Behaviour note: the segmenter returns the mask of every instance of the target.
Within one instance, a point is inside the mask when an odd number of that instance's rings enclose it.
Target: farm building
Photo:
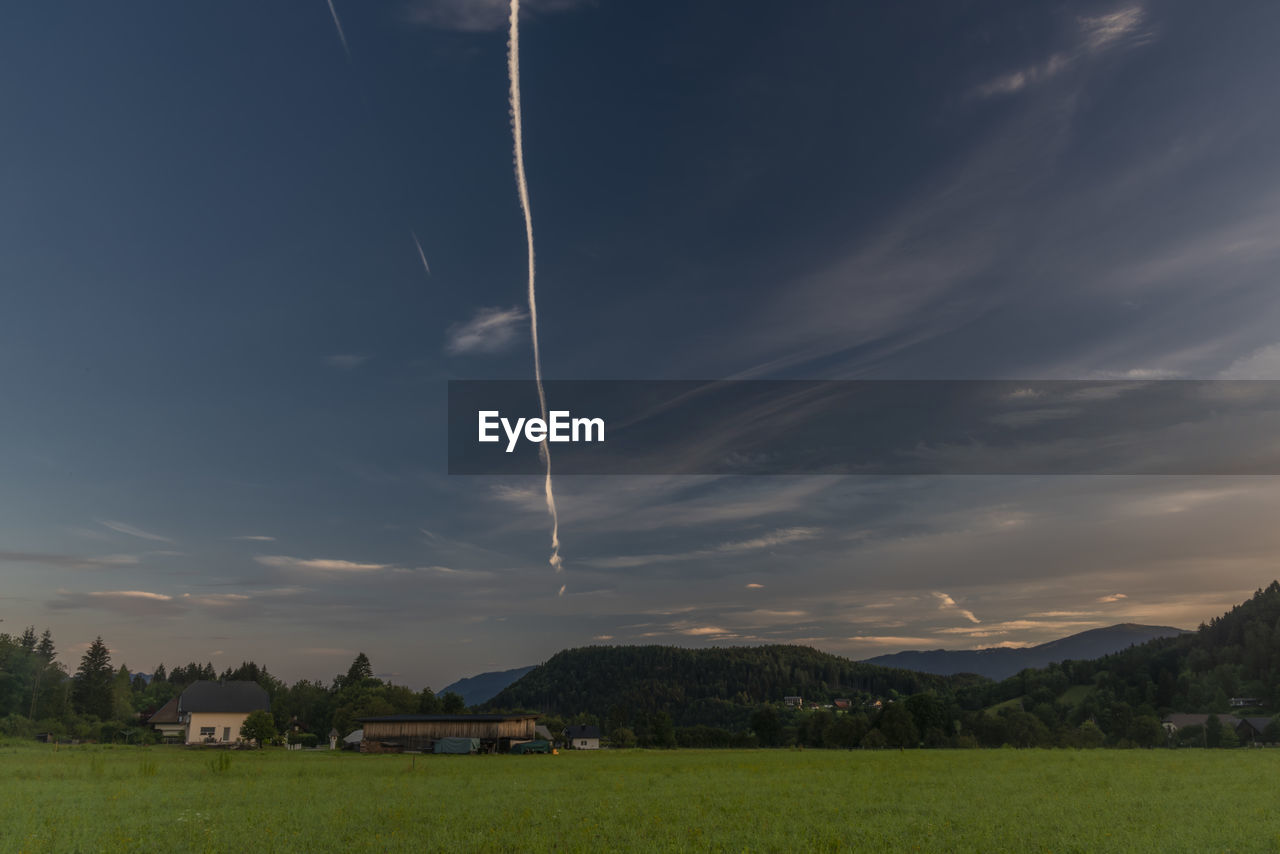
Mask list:
[[[597,726],[582,725],[566,727],[565,734],[566,742],[569,748],[591,750],[600,748],[601,731]]]
[[[193,683],[149,718],[148,723],[154,727],[166,741],[176,741],[191,744],[228,744],[240,741],[240,727],[251,712],[261,709],[269,709],[269,699],[265,690],[253,681],[201,680]]]
[[[490,714],[460,715],[401,714],[397,715],[362,718],[363,738],[360,748],[361,752],[432,751],[437,740],[449,738],[480,739],[480,752],[491,752],[507,749],[511,743],[532,740],[535,736],[536,715],[529,714],[509,715]]]

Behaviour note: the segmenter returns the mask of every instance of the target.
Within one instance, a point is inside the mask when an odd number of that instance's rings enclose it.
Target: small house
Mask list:
[[[269,698],[265,690],[254,681],[200,680],[189,685],[183,692],[152,715],[148,721],[165,739],[190,744],[232,744],[241,740],[240,729],[250,712],[270,708]]]
[[[597,727],[588,725],[568,726],[565,731],[565,735],[567,746],[572,749],[587,750],[600,749],[601,730]]]
[[[786,707],[791,708],[802,708],[803,704],[803,698],[799,696],[784,696],[783,700]]]

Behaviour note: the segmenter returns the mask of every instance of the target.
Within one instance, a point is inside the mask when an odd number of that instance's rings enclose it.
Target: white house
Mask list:
[[[601,733],[599,727],[582,725],[583,726],[571,726],[565,729],[565,737],[568,745],[571,749],[592,750],[600,748]]]
[[[169,740],[180,740],[188,744],[227,744],[241,741],[240,728],[250,713],[260,709],[269,709],[269,699],[265,690],[253,681],[219,681],[201,680],[191,684],[176,698],[156,712],[148,722]]]

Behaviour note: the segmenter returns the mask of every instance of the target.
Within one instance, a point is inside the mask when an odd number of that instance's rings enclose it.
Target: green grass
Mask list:
[[[0,851],[58,852],[593,851],[764,851],[1183,852],[1280,851],[1280,819],[1273,782],[1280,774],[1280,750],[1179,751],[627,751],[536,756],[363,756],[346,753],[272,751],[229,754],[161,747],[50,747],[24,744],[0,747]],[[222,768],[217,755],[230,755],[230,765]]]

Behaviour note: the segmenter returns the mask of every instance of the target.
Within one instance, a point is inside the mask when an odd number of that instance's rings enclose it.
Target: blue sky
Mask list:
[[[502,1],[334,2],[347,50],[324,0],[300,4],[30,4],[11,10],[0,36],[0,296],[0,613],[6,627],[50,626],[69,663],[99,633],[131,668],[209,659],[220,668],[252,657],[286,678],[329,678],[363,649],[380,672],[416,686],[541,660],[563,647],[591,643],[807,643],[856,658],[904,648],[1031,643],[1122,620],[1194,627],[1275,578],[1277,490],[1271,478],[1087,478],[565,477],[557,480],[565,572],[547,566],[548,526],[539,480],[445,474],[445,381],[530,377],[523,226],[512,173]],[[554,379],[886,378],[1280,378],[1280,308],[1274,269],[1280,249],[1280,120],[1272,99],[1274,4],[737,4],[528,1],[520,35],[525,146],[537,249],[543,370]]]

